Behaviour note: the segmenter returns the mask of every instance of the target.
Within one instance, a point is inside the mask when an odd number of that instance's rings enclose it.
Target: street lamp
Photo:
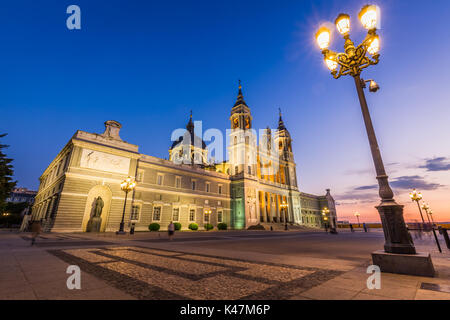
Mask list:
[[[284,199],[281,205],[280,203],[280,206],[283,212],[284,212],[285,226],[285,230],[288,230],[287,221],[288,217],[287,212],[288,205]]]
[[[426,212],[428,220],[431,224],[430,217],[430,213],[429,215],[430,207],[428,204],[429,203],[423,202],[422,206],[420,207]]]
[[[329,225],[328,222],[330,211],[327,207],[324,207],[322,210],[322,214],[324,217],[325,223],[329,226],[331,235],[332,234],[337,234],[335,223],[336,222],[332,222],[332,220],[330,217],[330,221]]]
[[[409,254],[415,254],[416,252],[412,239],[405,225],[403,214],[403,206],[396,203],[394,199],[394,195],[388,181],[372,122],[364,93],[365,81],[360,77],[362,70],[379,62],[380,39],[376,32],[378,18],[378,8],[372,4],[363,7],[359,15],[359,20],[368,31],[364,40],[356,47],[350,38],[350,17],[341,13],[335,21],[337,29],[344,39],[344,52],[340,53],[334,52],[329,49],[331,34],[329,29],[322,27],[316,34],[317,43],[322,52],[325,62],[333,77],[337,79],[348,74],[353,77],[359,99],[377,176],[381,201],[377,208],[382,222],[385,239],[384,249],[386,253]],[[370,91],[375,92],[379,87],[374,80],[370,80]]]
[[[328,219],[327,215],[329,214],[329,209],[326,207],[324,207],[322,211],[322,213],[324,224],[325,231],[329,230],[328,229]]]
[[[409,194],[412,201],[417,203],[417,204],[419,211],[423,224],[425,224],[424,218],[420,207],[419,201],[423,198],[422,194],[415,189],[413,189],[413,191]]]
[[[210,224],[211,221],[210,216],[211,218],[211,213],[212,213],[211,209],[207,208],[205,209],[204,209],[204,220],[208,220],[206,222],[208,224]],[[206,229],[206,226],[205,229],[207,230],[209,229]],[[206,218],[207,216],[207,219],[205,219]],[[205,223],[205,221],[203,222]]]
[[[433,217],[433,213],[431,209],[428,210],[428,214],[431,218],[431,220],[433,224],[434,226],[435,224]]]
[[[125,199],[124,204],[122,217],[119,229],[120,230],[115,233],[119,235],[126,234],[124,231],[124,219],[126,206],[127,198],[128,193],[133,190],[136,186],[136,182],[132,177],[128,176],[120,185],[121,189],[125,192]]]
[[[429,207],[427,203],[423,203],[422,207],[421,205],[420,207],[419,201],[423,198],[421,193],[416,191],[416,189],[413,189],[413,192],[410,193],[411,200],[417,202],[418,208],[424,224],[425,224],[421,208],[424,209],[427,215],[427,218],[432,228],[433,236],[434,234],[435,241],[440,253],[442,253],[442,252],[434,227],[435,226],[431,224],[430,218],[428,214]]]
[[[355,212],[354,216],[355,215],[356,218],[357,216],[358,226],[359,227],[360,227],[360,223],[359,219],[360,215],[359,212]]]

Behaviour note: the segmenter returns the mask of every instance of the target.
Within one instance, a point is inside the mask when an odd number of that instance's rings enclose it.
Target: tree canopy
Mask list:
[[[14,160],[7,157],[3,150],[10,146],[0,143],[0,213],[4,212],[6,204],[6,200],[15,186],[16,186],[16,181],[13,181],[12,177],[14,173],[12,162]],[[6,136],[6,134],[0,134],[0,139]]]

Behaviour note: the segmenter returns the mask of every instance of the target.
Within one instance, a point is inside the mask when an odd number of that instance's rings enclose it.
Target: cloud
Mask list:
[[[379,186],[377,185],[366,185],[368,186],[363,186],[357,187],[352,190],[356,191],[369,190],[375,189]]]
[[[378,192],[369,192],[371,193],[364,192],[364,193],[356,191],[354,189],[343,194],[335,195],[336,203],[338,205],[349,205],[367,203],[371,203],[377,200],[378,196]]]
[[[406,189],[412,189],[414,188],[424,190],[434,190],[444,186],[439,184],[426,182],[423,177],[421,177],[416,175],[414,176],[401,176],[396,178],[390,183],[393,188],[405,190]]]
[[[335,195],[337,205],[351,205],[356,204],[371,203],[375,202],[379,200],[378,185],[374,184],[375,185],[366,185],[355,187],[344,193],[343,194]],[[422,190],[434,190],[444,186],[437,183],[427,182],[423,177],[416,175],[411,176],[401,176],[390,180],[390,184],[392,188],[400,191],[409,190],[414,188]]]
[[[345,174],[350,175],[363,175],[368,174],[372,175],[375,174],[375,169],[372,167],[374,166],[370,166],[362,169],[351,169],[346,171]],[[391,162],[386,164],[385,163],[385,167],[389,169],[388,170],[390,173],[398,171],[396,168],[397,167],[401,164],[398,162]]]
[[[426,160],[426,164],[422,166],[419,166],[419,168],[424,168],[428,170],[426,171],[446,171],[450,170],[450,160],[445,157],[437,157],[435,158]]]

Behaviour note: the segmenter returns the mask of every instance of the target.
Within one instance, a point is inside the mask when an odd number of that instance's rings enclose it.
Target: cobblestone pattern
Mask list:
[[[164,250],[138,247],[110,247],[104,248],[49,250],[49,252],[70,264],[78,265],[82,270],[104,280],[109,284],[127,293],[140,299],[200,299],[204,300],[213,299],[253,299],[293,299],[297,295],[337,276],[343,272],[306,267],[298,267],[279,264],[257,262]]]

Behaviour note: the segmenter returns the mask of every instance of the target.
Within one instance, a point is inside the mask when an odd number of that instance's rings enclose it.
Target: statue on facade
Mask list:
[[[94,214],[93,215],[88,222],[86,231],[89,232],[100,232],[100,229],[102,220],[101,216],[104,205],[104,202],[100,196],[95,200],[94,210]]]

